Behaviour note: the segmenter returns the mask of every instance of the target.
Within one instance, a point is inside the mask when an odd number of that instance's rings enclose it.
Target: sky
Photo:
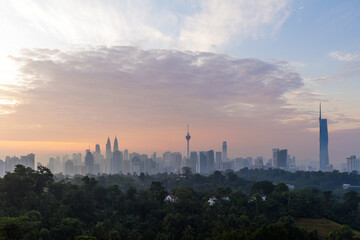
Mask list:
[[[262,156],[266,159],[271,157],[271,148],[285,148],[297,158],[297,165],[319,159],[319,124],[318,119],[319,103],[322,102],[322,117],[328,119],[330,163],[337,166],[353,154],[360,155],[360,93],[360,10],[360,1],[347,1],[233,0],[156,0],[143,1],[87,0],[15,0],[0,2],[0,150],[0,156],[35,153],[39,161],[45,162],[48,155],[78,152],[83,152],[99,143],[103,151],[108,135],[112,141],[117,136],[120,148],[142,153],[173,151],[186,152],[186,125],[190,124],[190,147],[192,151],[221,150],[222,141],[227,141],[229,157]]]

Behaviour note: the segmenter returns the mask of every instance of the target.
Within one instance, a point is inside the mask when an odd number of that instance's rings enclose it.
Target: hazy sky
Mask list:
[[[230,157],[263,156],[269,159],[272,147],[285,148],[300,161],[309,159],[318,160],[319,151],[318,116],[318,104],[322,102],[324,118],[328,118],[330,163],[340,164],[351,154],[360,155],[360,42],[360,1],[351,1],[223,0],[136,1],[64,0],[60,1],[30,0],[0,1],[0,152],[0,156],[33,152],[38,155],[57,153],[82,152],[100,142],[103,151],[107,137],[118,137],[120,149],[148,153],[170,150],[186,153],[186,124],[190,124],[191,150],[220,150],[222,141],[227,140]]]

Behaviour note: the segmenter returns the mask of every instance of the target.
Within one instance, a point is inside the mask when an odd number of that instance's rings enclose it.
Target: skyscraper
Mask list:
[[[209,150],[207,153],[208,167],[208,173],[210,173],[214,170],[215,162],[214,152],[213,150]]]
[[[216,163],[215,170],[221,170],[222,168],[222,152],[216,152]]]
[[[200,158],[199,159],[200,167],[199,171],[201,174],[205,174],[208,173],[208,165],[207,152],[205,151],[200,151],[199,154]]]
[[[109,137],[108,138],[106,145],[106,152],[105,167],[106,173],[111,173],[112,160],[112,156],[111,145]]]
[[[272,158],[273,162],[273,166],[274,168],[278,168],[278,161],[277,157],[278,159],[278,155],[279,149],[277,148],[273,148],[272,150],[273,160]]]
[[[99,143],[98,145],[97,143],[95,147],[95,151],[97,154],[101,154],[100,147]]]
[[[222,146],[222,161],[225,162],[227,161],[227,145],[226,141],[223,141]]]
[[[87,170],[87,173],[94,174],[94,158],[91,152],[89,151],[91,150],[87,150],[86,152],[85,161],[85,166]]]
[[[277,166],[278,168],[287,169],[287,149],[282,149],[284,150],[279,150],[277,153]]]
[[[189,124],[187,127],[187,133],[186,137],[187,143],[187,159],[189,159],[189,143],[191,136],[189,134]]]
[[[118,145],[118,141],[116,136],[114,142],[114,146],[113,150],[114,152],[119,150]]]
[[[328,134],[327,123],[327,119],[322,119],[321,116],[321,102],[320,105],[319,117],[320,133],[320,169],[321,171],[325,171],[327,168],[329,164],[328,147]]]
[[[111,169],[113,174],[117,174],[121,172],[123,169],[123,155],[121,151],[116,150],[115,149],[113,153],[112,164],[112,169]]]

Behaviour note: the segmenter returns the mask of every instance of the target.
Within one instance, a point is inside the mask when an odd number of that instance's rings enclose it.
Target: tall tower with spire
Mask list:
[[[189,134],[189,125],[187,125],[187,133],[186,137],[187,143],[187,159],[189,159],[189,143],[191,136]]]
[[[328,134],[327,123],[327,119],[322,119],[321,114],[321,104],[320,102],[319,114],[319,118],[320,136],[320,140],[319,138],[320,146],[320,152],[319,156],[320,170],[323,171],[327,170],[329,163],[328,144]]]
[[[114,152],[119,150],[118,146],[118,142],[117,137],[115,137],[113,150]]]
[[[111,145],[109,137],[108,137],[106,145],[106,154],[105,165],[106,173],[111,173],[112,160],[112,156]]]

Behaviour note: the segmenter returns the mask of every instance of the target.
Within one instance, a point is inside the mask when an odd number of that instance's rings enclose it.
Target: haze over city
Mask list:
[[[149,154],[170,151],[186,153],[186,125],[190,124],[191,139],[190,150],[199,151],[213,149],[220,152],[222,142],[227,140],[229,157],[262,156],[266,159],[271,157],[271,148],[287,148],[301,166],[302,161],[319,161],[319,103],[322,102],[322,116],[328,120],[330,163],[336,166],[345,161],[351,155],[360,155],[360,110],[357,106],[360,100],[358,79],[360,67],[359,25],[360,17],[358,9],[360,3],[355,1],[332,1],[325,4],[320,1],[147,1],[19,1],[0,2],[0,27],[3,36],[0,40],[0,159],[7,155],[36,154],[36,160],[46,163],[49,155],[80,152],[99,143],[103,151],[108,136],[118,138],[120,149]]]

